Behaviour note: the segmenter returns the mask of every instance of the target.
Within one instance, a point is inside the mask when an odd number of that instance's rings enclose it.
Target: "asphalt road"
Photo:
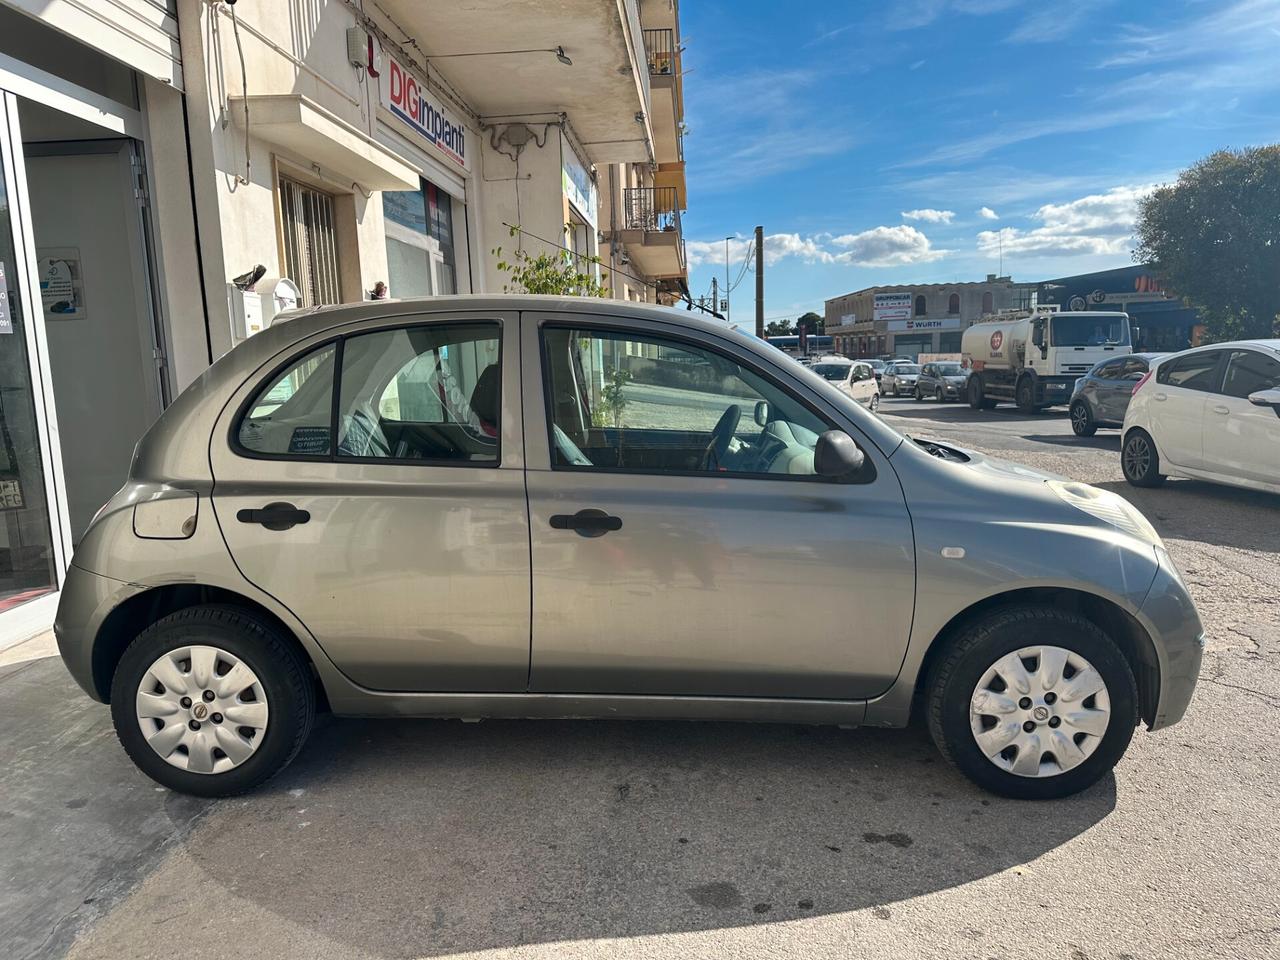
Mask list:
[[[1141,492],[1122,483],[1114,430],[1084,441],[1071,437],[1065,416],[888,400],[881,411],[892,424],[1105,486],[1133,499],[1160,531],[1196,596],[1210,639],[1201,685],[1184,723],[1158,734],[1140,733],[1114,774],[1075,799],[1035,805],[983,795],[940,761],[924,733],[753,725],[608,722],[323,721],[293,767],[249,798],[205,803],[163,792],[133,770],[110,734],[106,710],[82,698],[55,658],[0,669],[0,956],[19,958],[378,958],[466,956],[537,958],[1079,958],[1280,957],[1280,819],[1277,815],[1277,710],[1280,706],[1280,498],[1183,481]]]

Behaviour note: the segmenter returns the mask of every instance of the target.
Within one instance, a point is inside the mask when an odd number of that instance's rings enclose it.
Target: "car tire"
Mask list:
[[[919,402],[923,402],[923,396],[919,388],[915,387],[913,395],[915,401]]]
[[[265,620],[234,606],[207,605],[187,608],[169,615],[142,631],[126,649],[114,673],[111,691],[111,713],[119,741],[135,764],[155,782],[178,792],[205,797],[228,797],[255,788],[285,767],[298,754],[310,731],[316,711],[316,685],[309,662],[295,644]],[[144,732],[144,724],[158,724],[155,735],[175,722],[191,732],[191,746],[184,742],[169,750],[166,758]],[[159,719],[143,717],[158,710],[152,704],[187,694],[196,692],[203,685],[200,700],[186,696],[191,704]],[[180,659],[187,648],[214,652],[209,680],[201,679],[194,658]],[[206,772],[183,768],[183,764],[197,766],[193,754],[208,749],[213,770]],[[235,678],[252,677],[255,685],[242,687],[236,681],[225,698],[217,682],[235,674]],[[221,748],[234,734],[235,753],[248,748],[248,755],[236,759]],[[194,719],[203,701],[208,701],[203,721]],[[159,675],[172,676],[172,690],[156,679]],[[236,725],[230,711],[237,710],[247,724]],[[144,682],[153,686],[144,705]],[[218,706],[227,710],[227,716],[219,720]]]
[[[1019,412],[1026,414],[1033,414],[1038,412],[1039,408],[1035,403],[1034,394],[1034,386],[1029,376],[1025,376],[1016,384],[1015,397],[1016,405]]]
[[[1151,436],[1143,430],[1135,428],[1125,435],[1121,452],[1121,466],[1125,478],[1131,485],[1148,488],[1159,486],[1166,480],[1166,476],[1159,471],[1160,464],[1158,452]]]
[[[996,794],[1017,799],[1040,800],[1067,797],[1091,786],[1112,769],[1126,751],[1139,718],[1138,691],[1132,668],[1115,642],[1097,625],[1078,615],[1049,606],[1021,606],[996,611],[967,626],[936,661],[928,678],[928,728],[941,754],[977,785]],[[989,691],[1000,683],[1001,665],[1012,663],[1016,656],[1028,686],[1019,700]],[[1025,755],[1035,771],[1012,772]],[[1092,695],[1076,697],[1071,693],[1093,688],[1100,677],[1101,689]],[[1052,754],[1055,747],[1063,754],[1073,745],[1072,756],[1060,763]],[[996,750],[1011,731],[1017,731],[1007,747]],[[1057,680],[1051,684],[1055,662],[1068,665],[1057,670]],[[1079,668],[1068,677],[1067,668]]]
[[[893,392],[893,396],[896,398],[900,398],[901,394],[900,389],[897,383],[895,381]]]
[[[935,392],[935,398],[936,402],[941,403],[945,403],[946,398],[944,392],[942,388],[937,388]]]
[[[1069,408],[1070,419],[1073,432],[1076,436],[1085,437],[1093,436],[1097,432],[1098,426],[1088,403],[1083,400],[1076,400]]]
[[[869,402],[869,409],[873,412],[877,412],[880,404],[880,395],[877,391],[872,397]]]
[[[986,398],[981,377],[971,373],[966,386],[968,405],[974,410],[995,408],[995,401]]]

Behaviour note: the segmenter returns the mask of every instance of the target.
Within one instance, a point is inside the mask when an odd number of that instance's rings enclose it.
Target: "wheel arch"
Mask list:
[[[1082,616],[1103,630],[1118,646],[1133,670],[1138,689],[1140,717],[1149,725],[1154,721],[1160,693],[1160,665],[1154,642],[1138,620],[1116,603],[1099,595],[1064,587],[1030,587],[1016,589],[984,598],[959,612],[946,623],[931,642],[917,671],[912,714],[927,691],[928,680],[935,664],[953,642],[969,625],[999,610],[1022,606],[1047,606]]]
[[[294,646],[315,673],[315,663],[305,644],[300,641],[293,629],[271,610],[249,597],[226,588],[202,584],[183,583],[158,586],[129,597],[112,610],[103,621],[95,637],[92,656],[92,679],[94,687],[103,703],[109,703],[113,674],[126,648],[144,630],[164,617],[188,607],[214,604],[235,607],[265,622],[283,639]],[[319,703],[327,707],[324,686],[316,676],[316,686]]]

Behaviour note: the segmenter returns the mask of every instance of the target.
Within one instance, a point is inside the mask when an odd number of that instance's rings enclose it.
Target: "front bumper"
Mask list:
[[[1159,663],[1159,692],[1154,714],[1148,728],[1155,730],[1172,725],[1182,718],[1192,698],[1200,672],[1205,642],[1204,629],[1192,600],[1172,560],[1163,548],[1155,548],[1159,562],[1155,579],[1141,608],[1140,615],[1154,642]]]

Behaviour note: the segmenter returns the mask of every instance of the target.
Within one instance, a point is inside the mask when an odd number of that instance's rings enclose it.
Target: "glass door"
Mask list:
[[[64,564],[67,540],[65,520],[59,507],[55,481],[60,459],[50,444],[53,419],[52,404],[48,399],[48,371],[42,367],[44,326],[33,273],[34,249],[26,191],[15,95],[0,89],[0,645],[50,626]]]

